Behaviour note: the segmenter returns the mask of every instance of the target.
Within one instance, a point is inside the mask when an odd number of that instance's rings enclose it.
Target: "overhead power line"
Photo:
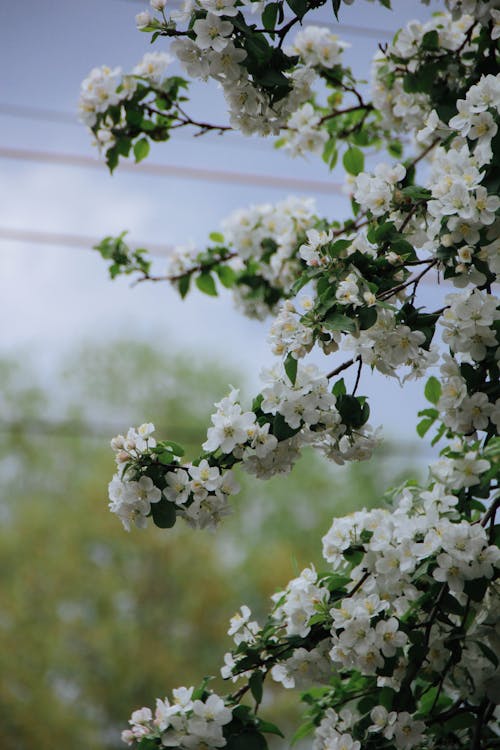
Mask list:
[[[282,177],[250,173],[173,165],[149,163],[139,163],[123,162],[120,167],[121,171],[143,174],[160,177],[176,177],[182,179],[234,185],[265,187],[282,190],[343,195],[343,187],[341,183],[289,177]],[[72,167],[106,169],[103,161],[90,157],[77,154],[21,149],[0,146],[0,158],[18,161],[34,162],[54,166],[68,166]]]
[[[0,102],[0,116],[12,117],[37,122],[55,123],[65,125],[76,126],[83,132],[85,127],[79,119],[77,111],[62,110],[13,104],[6,102]],[[253,150],[262,152],[269,151],[269,145],[259,140],[252,139],[242,135],[237,131],[225,133],[223,137],[219,134],[209,133],[204,133],[203,142],[213,146],[219,146],[249,150]],[[193,144],[193,134],[180,130],[176,132],[176,140],[188,141]]]
[[[31,244],[54,245],[66,247],[79,247],[85,249],[89,249],[100,243],[102,239],[88,236],[53,232],[48,232],[40,230],[22,230],[3,227],[0,227],[0,240],[15,241],[23,242]],[[151,255],[161,257],[166,257],[174,250],[174,246],[165,244],[161,245],[156,243],[142,242],[132,242],[134,247],[147,249]],[[435,284],[435,281],[426,276],[419,282],[425,285],[430,285]]]
[[[77,247],[87,249],[92,248],[102,241],[102,237],[98,238],[84,235],[71,234],[38,230],[30,230],[0,227],[0,240],[5,240],[32,244],[53,245],[68,247]],[[138,248],[147,248],[153,256],[167,256],[174,250],[172,245],[162,245],[157,243],[145,242],[135,242],[134,240],[133,245]]]

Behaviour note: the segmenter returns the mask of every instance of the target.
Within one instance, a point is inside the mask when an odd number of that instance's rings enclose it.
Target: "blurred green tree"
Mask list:
[[[309,452],[290,477],[262,483],[245,476],[234,516],[215,534],[193,534],[179,524],[166,536],[156,528],[135,535],[134,545],[108,510],[102,492],[112,467],[112,455],[103,449],[111,435],[147,418],[154,422],[160,435],[174,437],[193,449],[201,442],[213,402],[227,389],[228,369],[201,361],[196,368],[188,357],[159,353],[145,344],[120,342],[100,348],[90,345],[77,352],[50,386],[38,383],[26,360],[0,362],[0,378],[4,419],[0,432],[2,499],[0,505],[0,566],[4,574],[0,610],[0,747],[4,750],[48,750],[65,747],[75,750],[107,750],[122,746],[119,736],[130,707],[146,705],[178,684],[180,674],[188,685],[198,681],[200,674],[217,672],[219,654],[231,648],[226,633],[228,621],[243,600],[258,614],[268,596],[311,561],[319,563],[317,539],[328,527],[332,516],[371,506],[387,482],[387,473],[370,471],[363,463],[336,471]],[[280,696],[279,714],[292,719],[294,696]]]

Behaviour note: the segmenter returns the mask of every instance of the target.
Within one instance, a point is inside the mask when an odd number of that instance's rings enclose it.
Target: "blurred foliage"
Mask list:
[[[3,422],[0,426],[0,477],[3,489],[0,505],[0,565],[4,575],[0,603],[0,749],[5,750],[51,750],[64,747],[73,750],[107,750],[123,746],[118,736],[133,708],[154,703],[154,698],[181,684],[196,684],[204,674],[217,674],[230,642],[226,634],[229,619],[243,602],[249,604],[258,618],[266,611],[269,596],[311,561],[320,564],[320,539],[334,516],[375,503],[389,480],[382,456],[374,463],[331,468],[308,452],[290,477],[263,482],[240,475],[243,491],[235,500],[235,512],[215,534],[194,532],[180,524],[167,534],[153,527],[128,535],[106,509],[106,486],[114,469],[108,438],[131,425],[153,420],[161,437],[176,439],[195,450],[204,437],[213,402],[222,396],[232,375],[223,367],[156,352],[144,344],[122,342],[99,349],[90,346],[76,354],[62,373],[46,385],[34,383],[35,373],[26,363],[0,362]],[[275,712],[283,716],[282,727],[293,720],[293,699],[277,690]]]

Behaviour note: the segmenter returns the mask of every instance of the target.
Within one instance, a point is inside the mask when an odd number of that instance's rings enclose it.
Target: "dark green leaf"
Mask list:
[[[263,735],[255,731],[245,731],[236,735],[230,735],[227,739],[226,750],[267,750],[267,742]]]
[[[284,364],[285,371],[292,385],[294,385],[296,380],[297,370],[298,363],[296,358],[290,352],[286,358]]]
[[[480,579],[466,581],[464,585],[464,593],[471,598],[474,602],[481,602],[483,599],[487,590],[490,581],[486,578],[482,578]]]
[[[190,283],[191,277],[190,275],[186,275],[179,279],[178,283],[178,287],[180,295],[184,299],[187,294],[189,290]]]
[[[422,40],[421,47],[426,50],[435,50],[439,49],[439,35],[437,30],[431,30],[424,34]]]
[[[458,730],[473,727],[476,723],[477,720],[473,713],[468,712],[464,712],[453,717],[440,726],[440,733],[446,734],[454,732]]]
[[[292,10],[301,20],[307,11],[307,0],[286,0],[288,5]]]
[[[280,729],[276,725],[271,722],[259,720],[258,725],[259,730],[266,733],[273,734],[277,735],[281,737],[285,737],[284,736]]]
[[[259,670],[252,674],[249,680],[249,687],[256,704],[260,704],[262,700],[263,692],[263,673]]]
[[[375,306],[369,307],[361,307],[358,312],[358,318],[360,330],[366,330],[372,327],[376,323],[378,315],[377,314],[377,310]]]
[[[332,5],[334,14],[337,20],[338,20],[338,11],[339,11],[342,0],[332,0]]]
[[[151,505],[151,515],[156,526],[160,528],[170,528],[174,526],[176,521],[176,505],[162,497],[160,501]]]
[[[369,408],[366,402],[361,403],[360,398],[347,394],[338,396],[336,405],[341,417],[343,423],[355,429],[360,428],[366,421],[369,415]]]
[[[280,6],[280,4],[276,2],[270,2],[265,8],[262,14],[262,22],[265,29],[272,31],[275,29],[277,19]]]
[[[278,441],[281,441],[287,439],[293,436],[297,433],[300,428],[291,428],[285,420],[281,414],[277,413],[274,418],[273,421],[272,433],[277,437]]]

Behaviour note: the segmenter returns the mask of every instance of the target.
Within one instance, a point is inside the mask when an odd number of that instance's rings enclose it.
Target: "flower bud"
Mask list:
[[[150,4],[153,9],[157,11],[162,12],[165,8],[167,4],[167,0],[150,0]]]
[[[124,446],[124,439],[123,435],[118,435],[113,438],[112,439],[110,443],[111,447],[114,451],[118,451],[122,449]]]
[[[388,262],[392,265],[398,265],[401,263],[401,259],[399,255],[392,251],[391,251],[387,254],[386,258]]]
[[[148,26],[155,21],[154,19],[148,10],[137,14],[135,18],[136,25],[140,29],[144,28]]]

